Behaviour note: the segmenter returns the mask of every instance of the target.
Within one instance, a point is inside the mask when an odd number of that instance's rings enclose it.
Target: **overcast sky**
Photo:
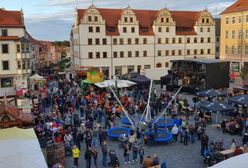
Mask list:
[[[24,13],[25,23],[28,31],[34,38],[42,40],[69,40],[69,36],[71,27],[73,23],[73,19],[75,11],[75,8],[87,8],[91,5],[92,1],[90,0],[0,0],[0,6],[8,10],[18,10],[23,9]],[[129,4],[132,8],[141,9],[160,9],[166,7],[171,10],[202,10],[206,8],[215,16],[216,16],[228,6],[232,4],[236,0],[95,0],[94,5],[100,8],[126,8]]]

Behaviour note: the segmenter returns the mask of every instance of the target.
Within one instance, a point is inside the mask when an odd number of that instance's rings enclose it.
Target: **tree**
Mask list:
[[[245,79],[248,74],[248,68],[243,67],[241,70],[240,75],[242,79],[242,80],[246,80]]]

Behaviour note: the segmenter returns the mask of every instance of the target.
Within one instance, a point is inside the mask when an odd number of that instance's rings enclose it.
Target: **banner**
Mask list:
[[[17,96],[21,96],[25,94],[27,91],[27,86],[28,88],[27,81],[28,80],[18,80],[16,83],[16,94]]]
[[[31,112],[32,104],[32,100],[30,99],[17,99],[17,105],[18,109],[21,109],[23,113],[30,113]]]

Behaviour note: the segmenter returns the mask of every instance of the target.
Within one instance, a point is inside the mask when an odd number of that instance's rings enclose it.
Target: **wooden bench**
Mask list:
[[[220,151],[221,154],[226,155],[233,154],[235,150],[233,147],[232,149],[228,149],[226,150]]]

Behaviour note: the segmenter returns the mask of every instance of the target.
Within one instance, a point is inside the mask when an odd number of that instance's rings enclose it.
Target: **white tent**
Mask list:
[[[36,73],[36,74],[30,77],[29,78],[29,79],[34,80],[45,80],[45,78]]]
[[[43,155],[37,138],[35,133],[33,129],[22,129],[14,127],[13,128],[3,129],[0,130],[0,167],[3,168],[47,168],[47,164],[46,163]]]
[[[246,154],[237,155],[239,156],[232,157],[219,163],[214,165],[214,166],[208,168],[247,168],[248,166],[247,167],[248,159],[248,153],[244,153]]]
[[[95,85],[101,88],[110,87],[108,86],[115,87],[117,83],[117,87],[119,88],[123,88],[132,86],[136,84],[136,83],[133,82],[128,80],[105,80],[105,81],[97,83],[95,83]]]

